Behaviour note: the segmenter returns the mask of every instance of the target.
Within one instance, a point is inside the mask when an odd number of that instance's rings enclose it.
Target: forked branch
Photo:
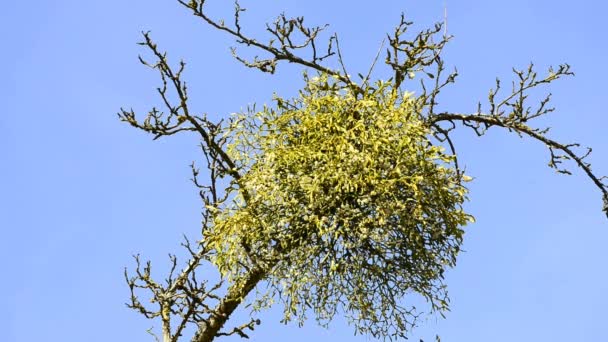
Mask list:
[[[238,183],[241,178],[238,168],[225,150],[226,139],[222,137],[222,129],[221,122],[214,123],[207,119],[206,115],[193,115],[188,104],[188,86],[182,79],[182,75],[185,68],[185,62],[180,61],[178,70],[174,70],[169,64],[166,53],[159,50],[157,44],[151,39],[149,31],[143,33],[144,41],[139,44],[148,48],[156,59],[154,63],[150,63],[140,56],[139,59],[142,64],[152,69],[158,70],[163,86],[156,88],[165,106],[165,112],[155,107],[150,110],[143,122],[137,120],[135,111],[122,109],[118,115],[120,119],[141,130],[153,134],[155,139],[185,131],[191,131],[198,132],[202,140],[202,147],[204,151],[214,162],[218,176],[229,175]],[[176,101],[171,100],[170,87],[176,97]]]
[[[526,101],[528,97],[528,91],[541,85],[550,83],[562,77],[573,75],[568,64],[564,64],[555,69],[551,68],[545,77],[539,78],[531,63],[528,68],[523,70],[513,69],[517,79],[513,82],[512,91],[502,99],[496,99],[501,88],[499,79],[496,80],[496,87],[490,90],[488,98],[489,106],[489,111],[485,114],[480,103],[476,113],[468,114],[444,112],[438,113],[431,113],[428,118],[429,125],[433,128],[447,140],[451,147],[453,147],[448,134],[455,126],[454,122],[457,121],[470,128],[480,137],[491,127],[500,127],[505,128],[521,136],[525,135],[543,143],[548,147],[550,154],[549,166],[561,174],[571,174],[570,170],[561,166],[564,160],[572,160],[586,175],[601,192],[603,199],[603,209],[608,217],[608,186],[605,181],[606,177],[599,177],[592,172],[590,163],[585,160],[590,154],[592,148],[588,148],[582,153],[578,153],[574,150],[581,145],[577,143],[569,144],[563,144],[547,137],[548,128],[543,129],[533,128],[528,125],[529,121],[552,112],[555,108],[547,106],[550,100],[550,94],[541,100],[536,107],[528,106]],[[451,126],[444,128],[439,125],[446,122]]]
[[[269,54],[271,57],[261,59],[256,56],[253,60],[247,60],[238,55],[235,48],[232,49],[233,55],[237,60],[249,67],[258,69],[264,72],[275,73],[278,62],[284,61],[301,65],[335,77],[347,85],[360,90],[358,85],[350,80],[349,75],[321,64],[326,59],[336,54],[337,36],[333,35],[329,39],[325,50],[319,50],[318,38],[327,26],[308,27],[304,23],[304,17],[289,18],[282,14],[271,24],[267,24],[266,31],[270,33],[272,38],[267,43],[263,43],[256,39],[248,36],[243,32],[240,21],[240,15],[247,10],[240,6],[239,2],[235,0],[234,23],[230,26],[223,20],[214,20],[207,14],[205,6],[206,0],[177,0],[180,4],[191,10],[194,15],[213,27],[233,36],[239,44],[256,47]],[[303,57],[297,53],[304,49],[309,50],[310,58]],[[339,62],[343,66],[343,61],[339,58]]]

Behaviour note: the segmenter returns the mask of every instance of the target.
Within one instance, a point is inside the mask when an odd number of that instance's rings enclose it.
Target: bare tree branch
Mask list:
[[[555,169],[558,173],[570,174],[569,170],[559,167],[563,160],[573,160],[584,172],[591,180],[598,189],[602,192],[604,204],[603,209],[608,214],[608,188],[602,180],[605,177],[598,177],[592,172],[590,164],[584,161],[591,151],[589,148],[583,155],[578,155],[572,150],[580,144],[562,144],[545,136],[543,131],[537,129],[533,129],[519,122],[512,122],[506,121],[494,115],[476,114],[441,113],[433,115],[430,119],[430,123],[435,124],[444,121],[452,122],[459,121],[465,125],[474,129],[481,136],[480,127],[484,127],[484,132],[490,127],[494,126],[506,128],[520,134],[529,136],[543,143],[549,148],[551,155],[549,166]],[[564,153],[559,155],[557,151]]]
[[[401,13],[400,23],[395,29],[392,35],[388,35],[389,47],[386,51],[386,56],[385,63],[393,69],[394,73],[395,86],[399,88],[406,77],[412,79],[416,73],[424,70],[436,62],[444,47],[451,38],[451,36],[441,36],[440,33],[444,24],[438,23],[432,28],[420,32],[411,40],[402,38],[413,23],[405,20],[405,15]],[[434,41],[436,36],[440,36],[437,43]]]
[[[234,57],[246,66],[270,73],[275,73],[277,62],[284,61],[301,65],[335,77],[347,85],[356,89],[360,89],[358,85],[351,81],[346,73],[331,69],[320,64],[327,58],[332,56],[336,53],[333,48],[333,44],[337,39],[335,35],[329,39],[327,51],[322,55],[318,49],[317,37],[328,26],[316,27],[309,27],[305,26],[303,17],[289,18],[282,14],[271,24],[267,24],[266,30],[272,35],[272,39],[266,44],[245,35],[242,30],[240,23],[240,14],[246,10],[240,6],[239,1],[235,2],[234,24],[231,28],[222,20],[215,20],[208,16],[204,6],[207,0],[177,0],[180,4],[191,10],[193,14],[218,30],[226,32],[236,38],[237,43],[248,46],[254,46],[270,54],[273,57],[262,59],[256,57],[250,62],[236,54],[236,48],[232,50]],[[312,55],[310,59],[299,56],[294,52],[303,49],[309,49]],[[298,43],[295,41],[294,31],[303,37],[303,41]],[[343,62],[340,57],[339,61],[342,66]]]
[[[192,115],[188,105],[188,91],[187,84],[181,78],[186,63],[180,61],[178,70],[174,72],[167,59],[166,53],[160,51],[151,38],[149,32],[143,32],[144,40],[140,45],[148,47],[156,58],[156,63],[149,63],[140,56],[141,63],[151,68],[159,71],[164,86],[156,88],[168,111],[168,116],[154,107],[142,123],[137,121],[134,111],[121,109],[119,118],[135,127],[155,135],[155,139],[164,136],[172,135],[182,131],[195,131],[199,133],[204,143],[204,147],[213,159],[217,161],[221,171],[231,176],[238,182],[241,178],[236,166],[218,141],[218,137],[222,125],[210,122],[205,116]],[[177,96],[178,105],[173,105],[169,97],[167,83],[171,85]],[[191,125],[183,127],[187,122]]]

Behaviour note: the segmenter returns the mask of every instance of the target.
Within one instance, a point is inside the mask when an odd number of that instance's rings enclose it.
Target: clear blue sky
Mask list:
[[[298,68],[284,64],[274,77],[246,69],[230,58],[231,39],[201,24],[174,1],[113,0],[99,1],[6,1],[0,14],[1,69],[0,96],[3,109],[0,118],[0,258],[1,340],[10,342],[153,341],[144,331],[153,325],[124,306],[129,294],[122,278],[123,266],[132,266],[131,254],[141,252],[163,270],[168,252],[177,250],[181,234],[197,235],[200,206],[187,166],[199,157],[194,135],[157,141],[119,122],[115,114],[122,105],[143,111],[159,103],[155,95],[157,75],[138,65],[137,54],[146,52],[136,45],[142,30],[151,30],[155,39],[175,59],[182,57],[190,62],[187,75],[195,108],[222,117],[253,102],[268,103],[274,90],[287,97],[302,85]],[[571,177],[558,175],[547,167],[548,153],[541,144],[497,131],[479,139],[465,129],[457,137],[461,159],[474,178],[468,210],[477,216],[477,223],[467,228],[464,252],[448,278],[453,307],[446,320],[430,320],[412,336],[429,338],[438,332],[445,341],[607,341],[606,318],[608,283],[605,255],[608,227],[599,192],[577,169]],[[606,19],[608,5],[601,1],[496,1],[448,0],[449,32],[455,36],[445,55],[448,65],[457,66],[462,75],[457,85],[445,93],[442,104],[455,111],[472,112],[499,75],[508,81],[510,69],[534,61],[541,67],[568,61],[577,75],[550,86],[558,110],[545,121],[553,127],[552,137],[565,142],[578,142],[595,148],[591,160],[597,173],[608,174],[608,117],[605,107],[608,53]],[[443,1],[292,1],[247,2],[246,28],[256,35],[277,14],[305,15],[310,23],[330,23],[339,34],[347,65],[353,73],[366,70],[386,32],[391,30],[402,10],[422,28],[443,19]],[[261,316],[263,324],[252,336],[252,341],[352,340],[352,329],[339,321],[327,331],[310,322],[302,328],[281,325],[276,311]]]

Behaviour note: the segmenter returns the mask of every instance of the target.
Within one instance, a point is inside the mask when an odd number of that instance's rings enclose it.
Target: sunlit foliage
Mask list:
[[[473,219],[461,209],[466,195],[464,176],[450,166],[453,158],[429,140],[430,130],[421,118],[422,102],[412,94],[395,88],[392,82],[380,82],[359,96],[348,88],[341,88],[332,79],[322,75],[308,80],[306,88],[293,100],[276,99],[276,106],[240,116],[228,130],[235,137],[228,150],[232,159],[246,170],[232,202],[226,207],[217,209],[213,228],[204,236],[217,252],[215,263],[226,276],[234,278],[248,269],[241,261],[249,259],[268,267],[268,281],[285,302],[285,320],[296,316],[303,321],[307,307],[312,308],[321,322],[330,320],[339,309],[348,312],[360,331],[383,335],[406,330],[416,312],[401,301],[406,294],[414,291],[427,299],[433,310],[447,310],[446,294],[442,281],[445,268],[454,265],[463,237],[462,226]]]

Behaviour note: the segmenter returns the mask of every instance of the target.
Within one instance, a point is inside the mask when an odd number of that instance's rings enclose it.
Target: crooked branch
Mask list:
[[[244,34],[240,24],[240,14],[245,11],[236,0],[235,4],[234,23],[232,27],[227,25],[223,20],[215,20],[208,16],[205,10],[205,0],[178,0],[179,3],[192,11],[193,15],[200,18],[209,25],[221,31],[226,32],[236,38],[237,43],[248,46],[254,46],[272,55],[269,59],[259,59],[255,57],[253,61],[248,61],[237,55],[233,48],[233,56],[242,63],[249,67],[256,68],[264,72],[275,73],[277,62],[284,61],[301,65],[335,77],[349,86],[360,91],[363,91],[356,83],[352,82],[347,74],[327,67],[320,64],[323,60],[336,54],[333,43],[337,43],[337,36],[333,36],[329,39],[327,51],[323,53],[318,52],[317,36],[328,26],[318,27],[305,27],[303,17],[289,18],[282,13],[273,24],[268,24],[266,29],[273,37],[267,44],[263,43]],[[294,51],[307,48],[311,50],[312,58],[308,59],[297,55]],[[300,43],[295,42],[294,31],[299,34],[305,39]],[[339,62],[343,66],[343,62],[339,56]]]
[[[506,122],[498,116],[494,115],[474,114],[442,113],[438,113],[429,118],[430,125],[445,121],[449,122],[460,121],[465,125],[473,128],[478,132],[479,125],[483,125],[485,129],[494,126],[502,127],[530,137],[543,143],[550,149],[551,155],[551,159],[549,166],[556,169],[560,173],[570,174],[569,170],[557,168],[559,163],[560,165],[563,159],[570,159],[574,161],[601,192],[603,196],[604,205],[603,208],[608,217],[608,187],[602,181],[605,177],[599,177],[594,174],[591,169],[591,165],[583,160],[590,154],[590,148],[584,155],[577,155],[572,148],[580,146],[577,144],[562,144],[545,136],[543,131],[537,129],[533,129],[521,123],[512,123]],[[556,150],[563,152],[566,155],[559,155],[554,152]]]

